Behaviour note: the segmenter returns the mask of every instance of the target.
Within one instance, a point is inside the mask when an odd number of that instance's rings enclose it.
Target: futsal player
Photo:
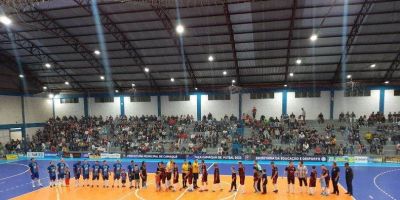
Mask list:
[[[195,159],[192,168],[193,166],[193,170],[194,184],[194,189],[197,189],[198,188],[197,181],[199,177],[199,164],[197,159]]]
[[[167,189],[172,189],[171,180],[171,173],[173,166],[173,160],[171,159],[172,160],[168,161],[165,167],[166,185],[165,183],[165,185]]]
[[[263,191],[262,194],[267,194],[267,186],[268,180],[267,176],[266,169],[263,169],[262,172],[262,176],[261,178]]]
[[[62,157],[60,161],[57,165],[58,179],[58,183],[56,184],[60,185],[65,186],[65,168],[66,166],[65,162],[63,158]]]
[[[182,188],[187,188],[187,178],[188,168],[188,164],[186,160],[185,160],[182,165]]]
[[[65,170],[65,185],[68,186],[70,185],[70,178],[71,176],[69,167],[66,167]]]
[[[118,186],[117,184],[118,189],[120,184],[120,180],[122,169],[122,165],[120,160],[116,160],[118,161],[113,165],[114,174],[113,183],[112,187],[114,188],[115,183],[117,182]]]
[[[89,188],[89,178],[90,168],[90,164],[88,164],[87,160],[84,160],[84,162],[82,166],[82,174],[84,183],[83,184],[83,188],[86,184]]]
[[[140,189],[140,174],[141,172],[138,165],[136,163],[134,166],[133,176],[135,185],[135,189]]]
[[[253,183],[254,193],[256,193],[261,192],[258,190],[257,183],[258,185],[259,176],[258,172],[257,167],[253,166]]]
[[[310,175],[310,179],[309,182],[310,180],[309,187],[309,193],[310,195],[314,195],[315,193],[316,182],[317,178],[317,174],[316,167],[314,166],[312,166],[312,170]]]
[[[126,169],[122,169],[121,174],[120,173],[121,179],[122,187],[126,187],[125,184],[126,184],[127,174],[125,170]]]
[[[132,189],[133,187],[133,181],[134,177],[133,173],[134,167],[134,162],[132,159],[131,161],[127,168],[128,170],[128,174],[130,185],[130,187],[128,188]]]
[[[304,165],[303,161],[300,161],[297,169],[297,174],[300,186],[300,191],[302,194],[303,190],[302,191],[303,183],[306,188],[307,186],[307,178],[308,170],[306,166]]]
[[[213,190],[212,190],[214,193],[217,187],[220,191],[223,191],[223,188],[221,186],[220,181],[221,183],[220,178],[220,171],[219,167],[217,163],[215,163],[214,166],[214,175],[213,173],[214,179]]]
[[[104,160],[102,165],[101,167],[101,171],[103,182],[103,188],[107,187],[108,189],[109,185],[109,182],[110,168],[106,161],[107,160]]]
[[[292,161],[290,161],[288,166],[285,169],[285,174],[287,175],[288,185],[288,191],[286,192],[290,193],[289,192],[293,194],[294,194],[295,187],[294,183],[295,185],[295,178],[296,168],[294,166]]]
[[[245,185],[244,187],[245,181],[245,170],[244,166],[242,162],[239,162],[238,165],[239,165],[238,167],[238,171],[240,183],[240,187],[242,188],[242,193],[245,193]]]
[[[237,190],[237,185],[236,181],[237,177],[236,171],[233,165],[231,168],[231,174],[232,172],[231,176],[232,180],[231,185],[229,192],[233,192],[232,191],[236,192]]]
[[[35,185],[35,181],[37,182],[38,186],[42,187],[43,186],[40,181],[39,174],[39,166],[35,159],[33,158],[31,158],[31,162],[29,163],[29,167],[31,175],[32,182],[32,186],[33,188],[37,187]]]
[[[271,177],[272,181],[274,190],[272,191],[276,193],[278,192],[277,182],[278,180],[278,169],[276,165],[275,166],[274,162],[271,162],[271,170],[272,168]]]
[[[73,168],[75,180],[75,187],[78,187],[79,186],[79,182],[82,171],[81,161],[79,161],[73,165]]]
[[[207,180],[208,176],[207,167],[204,160],[202,160],[201,163],[201,176],[202,174],[201,181],[202,185],[199,191],[201,192],[204,191],[208,191],[208,182]]]
[[[320,180],[321,188],[322,190],[321,195],[326,196],[328,196],[329,192],[328,190],[327,192],[327,184],[326,180],[328,176],[328,183],[329,181],[329,173],[324,165],[322,165],[321,168],[322,172],[321,173]]]
[[[141,171],[140,176],[142,180],[142,188],[147,188],[147,169],[146,164],[143,160],[140,168]]]
[[[333,190],[332,194],[336,194],[339,195],[339,191],[338,187],[339,177],[340,170],[336,163],[337,162],[333,162],[332,170],[331,173],[331,177],[333,185]]]
[[[97,183],[97,187],[99,187],[99,179],[101,167],[98,161],[95,161],[95,163],[92,167],[92,187],[94,187],[95,183]]]
[[[57,167],[54,165],[53,161],[50,161],[50,164],[47,169],[49,174],[50,183],[50,187],[56,186],[56,179]]]
[[[173,187],[172,191],[176,192],[175,191],[177,190],[179,179],[179,174],[178,167],[174,161],[173,166]]]
[[[194,190],[193,185],[193,170],[191,162],[188,162],[188,171],[186,181],[187,179],[189,184],[188,191],[191,192]]]

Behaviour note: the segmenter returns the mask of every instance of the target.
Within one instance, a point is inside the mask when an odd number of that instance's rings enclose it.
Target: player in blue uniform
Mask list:
[[[109,182],[110,168],[106,161],[104,159],[103,164],[101,167],[101,171],[103,180],[103,188],[106,187],[108,188],[109,186]]]
[[[101,167],[98,161],[95,161],[95,163],[92,167],[92,186],[93,188],[96,181],[97,183],[97,187],[99,187],[99,178]]]
[[[134,172],[134,161],[132,160],[130,164],[130,166],[129,164],[127,168],[128,170],[128,174],[130,185],[129,189],[130,188],[131,189],[133,188],[133,184],[132,184],[134,177],[133,170]]]
[[[67,167],[65,162],[63,158],[62,158],[58,164],[57,165],[58,179],[58,183],[56,184],[60,185],[65,186],[65,168]]]
[[[84,160],[84,162],[82,166],[82,170],[83,180],[84,181],[83,186],[87,185],[88,187],[89,185],[89,178],[90,168],[90,164],[88,164],[87,160]]]
[[[114,187],[115,183],[117,182],[118,185],[117,186],[119,189],[120,182],[120,180],[119,182],[121,176],[122,170],[122,165],[120,160],[118,160],[116,161],[118,162],[113,165],[114,169],[114,179],[112,187]]]
[[[39,176],[39,166],[33,157],[32,159],[31,157],[31,162],[29,163],[29,167],[31,175],[32,182],[32,186],[33,188],[37,187],[35,185],[35,180],[40,187],[42,187],[43,186],[40,181]]]
[[[79,161],[73,165],[73,168],[75,180],[75,187],[78,187],[79,185],[79,180],[82,173],[82,168],[81,161]]]
[[[57,168],[51,160],[50,164],[47,169],[49,174],[50,183],[50,187],[56,186],[56,178]]]

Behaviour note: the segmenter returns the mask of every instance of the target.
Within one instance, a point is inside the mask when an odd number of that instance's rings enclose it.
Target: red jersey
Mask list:
[[[285,168],[285,170],[287,173],[288,178],[294,178],[295,177],[295,173],[296,169],[294,166],[289,166]]]
[[[208,172],[207,174],[207,169],[206,164],[202,164],[201,168],[201,172],[203,176],[207,176]]]
[[[220,168],[216,167],[214,169],[214,183],[220,183],[220,174],[219,169]]]
[[[316,185],[317,176],[317,172],[316,170],[312,170],[311,174],[310,175],[310,181],[309,179],[310,185],[309,183],[310,187],[315,187]]]
[[[238,168],[238,172],[240,177],[244,177],[245,175],[245,171],[243,170],[245,170],[243,166],[241,166]]]
[[[179,174],[178,167],[174,167],[173,172],[173,183],[178,183],[179,181]]]
[[[275,166],[273,166],[272,169],[272,173],[271,174],[272,178],[278,178],[278,168]]]
[[[258,172],[254,172],[253,177],[254,182],[258,181],[259,176],[258,178],[259,175]]]

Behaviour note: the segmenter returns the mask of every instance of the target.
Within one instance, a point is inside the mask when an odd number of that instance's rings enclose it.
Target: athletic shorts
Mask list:
[[[327,186],[326,182],[324,178],[322,178],[321,180],[320,178],[321,187],[327,187]]]
[[[121,181],[124,185],[126,183],[126,179],[125,179]]]
[[[75,174],[75,179],[80,179],[81,174]]]
[[[89,179],[89,174],[83,174],[83,178],[84,180]]]
[[[31,174],[31,178],[32,180],[37,179],[39,179],[39,173],[38,172],[36,173]]]
[[[60,174],[62,173],[58,174],[58,179],[64,179],[65,175],[64,173]]]
[[[120,179],[120,175],[114,175],[114,180],[119,180]]]
[[[129,175],[129,180],[131,183],[134,179],[134,175]]]
[[[50,180],[53,181],[57,180],[56,179],[56,176],[54,175],[55,176],[50,176]]]
[[[245,177],[243,176],[239,176],[240,181],[240,185],[244,185],[245,181]]]
[[[198,173],[194,173],[193,176],[194,180],[197,180],[199,176],[199,174]]]
[[[277,183],[278,177],[274,177],[276,178],[273,178],[272,183],[275,184]]]
[[[301,187],[303,186],[303,182],[306,187],[307,185],[307,179],[305,178],[299,178],[299,182]]]
[[[293,177],[288,177],[287,180],[288,180],[288,184],[295,184],[295,178]]]
[[[92,180],[99,180],[99,175],[93,175],[92,178]]]
[[[108,175],[106,176],[102,176],[103,180],[109,180],[109,176]]]
[[[166,178],[167,180],[171,180],[171,173],[169,172],[166,173]]]
[[[207,182],[208,174],[206,174],[202,176],[202,182]]]

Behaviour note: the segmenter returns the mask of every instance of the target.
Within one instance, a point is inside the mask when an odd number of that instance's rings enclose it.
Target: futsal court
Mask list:
[[[318,181],[315,195],[310,196],[304,188],[302,193],[301,193],[296,179],[295,194],[287,193],[287,180],[283,177],[284,163],[278,163],[278,167],[280,176],[278,180],[278,193],[272,193],[272,183],[269,176],[267,187],[267,194],[254,193],[252,171],[252,162],[245,163],[246,175],[245,188],[245,194],[240,187],[238,192],[229,192],[231,180],[230,169],[232,165],[237,166],[237,162],[233,161],[221,161],[218,163],[221,173],[221,184],[223,191],[212,192],[213,170],[212,164],[219,161],[213,160],[206,163],[209,169],[208,186],[209,191],[203,192],[196,191],[190,192],[185,189],[176,192],[166,191],[156,192],[153,172],[156,170],[156,162],[161,160],[146,160],[149,174],[148,188],[138,190],[126,188],[103,188],[101,183],[99,189],[95,186],[94,188],[85,186],[75,187],[73,178],[69,187],[58,186],[55,188],[48,187],[49,180],[47,172],[42,168],[48,165],[49,160],[41,160],[37,162],[41,167],[40,175],[44,187],[40,188],[32,189],[30,178],[27,166],[28,161],[19,161],[0,164],[1,175],[0,180],[1,191],[0,192],[0,199],[11,199],[20,200],[41,199],[45,200],[62,199],[93,199],[97,200],[116,199],[120,200],[127,199],[138,199],[142,200],[163,199],[181,199],[192,200],[196,199],[247,200],[259,199],[294,200],[303,200],[314,199],[319,200],[326,199],[331,200],[335,199],[339,200],[356,199],[362,200],[367,199],[394,200],[400,198],[400,192],[397,187],[400,171],[399,166],[384,166],[380,165],[374,166],[352,166],[355,172],[354,187],[354,196],[353,198],[345,194],[345,183],[342,176],[340,180],[340,195],[320,196],[321,189]],[[267,169],[267,174],[270,174],[269,162],[261,162],[261,166]],[[307,167],[314,165],[318,166],[322,163],[306,163]],[[68,160],[67,162],[71,167],[74,161]],[[124,160],[124,168],[128,164],[129,160]],[[114,161],[108,159],[110,166]],[[181,161],[177,161],[180,167]],[[323,163],[329,167],[329,163]],[[341,171],[345,169],[341,166]],[[181,179],[179,186],[181,188]],[[332,192],[332,185],[330,189]],[[140,160],[134,161],[141,162]]]

